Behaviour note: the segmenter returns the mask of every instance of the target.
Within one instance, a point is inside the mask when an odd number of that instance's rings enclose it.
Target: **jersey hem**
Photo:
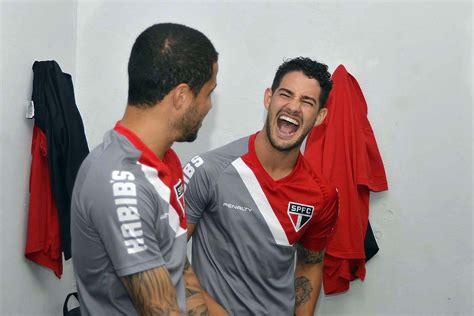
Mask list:
[[[165,265],[165,263],[163,259],[158,257],[159,258],[154,258],[145,262],[141,262],[128,267],[117,269],[115,269],[116,273],[119,277],[123,277],[137,273],[146,271],[155,268]]]

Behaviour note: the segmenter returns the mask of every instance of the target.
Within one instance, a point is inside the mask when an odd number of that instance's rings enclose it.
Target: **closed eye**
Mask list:
[[[280,96],[284,97],[285,98],[290,98],[294,96],[293,92],[289,90],[284,88],[280,88],[278,92]]]
[[[302,102],[303,102],[308,105],[312,106],[312,107],[317,105],[318,104],[316,100],[317,99],[315,99],[311,97],[305,96],[302,98]]]

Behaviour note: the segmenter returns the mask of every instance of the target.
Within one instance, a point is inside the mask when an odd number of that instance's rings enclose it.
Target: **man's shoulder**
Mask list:
[[[323,195],[326,199],[330,200],[334,199],[337,195],[337,190],[335,186],[321,173],[311,166],[311,165],[303,155],[302,157],[302,161],[304,173],[307,175],[309,181],[313,182],[318,189],[322,191]]]
[[[191,178],[195,171],[204,172],[210,176],[219,174],[223,170],[235,160],[248,152],[248,144],[249,136],[246,136],[214,149],[195,156],[186,164],[183,170],[186,177]]]
[[[221,160],[228,160],[232,161],[239,157],[248,152],[248,148],[249,136],[245,136],[219,147],[204,153],[200,156],[210,160],[212,159]]]
[[[137,162],[141,154],[141,152],[132,146],[123,139],[120,139],[120,135],[112,131],[106,133],[103,142],[93,149],[84,160],[77,175],[76,185],[81,186],[86,186],[91,188],[103,185],[105,182],[112,181],[112,176],[113,172],[127,172],[134,175],[133,178],[138,178],[142,174],[141,169]]]

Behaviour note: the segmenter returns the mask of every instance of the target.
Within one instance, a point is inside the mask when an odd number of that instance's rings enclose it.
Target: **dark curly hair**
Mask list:
[[[271,88],[273,93],[278,88],[283,77],[290,72],[296,71],[300,71],[304,73],[307,77],[312,78],[318,81],[320,85],[321,89],[321,93],[319,98],[320,104],[320,109],[324,108],[330,92],[332,88],[333,84],[330,73],[328,71],[328,66],[306,57],[296,57],[296,58],[285,60],[283,64],[280,65],[275,75]]]
[[[140,34],[133,45],[128,65],[129,84],[128,99],[128,105],[143,107],[151,107],[162,100],[168,93],[178,85],[182,83],[188,84],[194,95],[198,94],[204,84],[211,79],[213,71],[213,64],[218,60],[218,54],[210,40],[201,32],[183,25],[171,23],[159,23],[148,28]]]

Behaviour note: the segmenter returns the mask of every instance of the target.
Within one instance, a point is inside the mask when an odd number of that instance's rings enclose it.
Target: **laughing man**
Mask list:
[[[232,315],[313,315],[321,287],[323,257],[328,238],[333,230],[338,215],[338,201],[336,189],[310,167],[300,152],[301,145],[311,128],[321,123],[327,114],[325,106],[332,84],[327,66],[307,58],[298,57],[285,62],[278,68],[271,88],[266,89],[264,95],[264,105],[268,112],[265,123],[261,131],[195,157],[183,169],[187,186],[185,200],[188,229],[188,238],[193,237],[192,264],[202,286],[210,295]]]

